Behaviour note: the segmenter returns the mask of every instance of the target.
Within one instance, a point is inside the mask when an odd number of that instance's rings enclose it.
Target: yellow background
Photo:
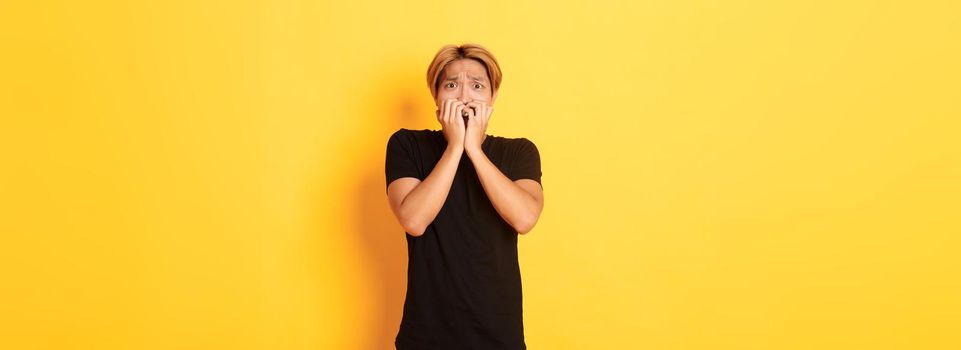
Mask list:
[[[961,101],[961,8],[952,1],[620,1],[556,2],[478,1],[269,1],[120,1],[0,1],[0,210],[0,349],[387,349],[393,346],[405,291],[406,242],[386,203],[383,167],[387,137],[398,128],[438,128],[424,74],[432,55],[445,43],[478,42],[490,48],[501,62],[504,79],[488,133],[534,140],[541,153],[546,206],[535,230],[519,239],[527,345],[536,349],[961,349]]]

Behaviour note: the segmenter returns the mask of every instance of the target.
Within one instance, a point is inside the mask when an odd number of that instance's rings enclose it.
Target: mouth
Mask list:
[[[469,117],[468,109],[472,110],[476,116],[476,109],[472,107],[469,107],[462,110],[462,117],[467,118]]]

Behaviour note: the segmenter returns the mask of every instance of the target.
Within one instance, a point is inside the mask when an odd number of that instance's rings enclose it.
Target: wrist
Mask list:
[[[464,149],[465,153],[467,153],[469,157],[470,156],[476,155],[483,154],[481,147],[477,146],[471,146],[469,147],[465,146]]]
[[[448,143],[446,150],[448,152],[456,153],[458,154],[464,151],[464,147],[462,143],[460,143],[454,142],[456,143]]]

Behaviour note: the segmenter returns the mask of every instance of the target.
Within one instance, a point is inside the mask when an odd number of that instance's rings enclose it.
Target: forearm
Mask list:
[[[463,152],[462,146],[450,145],[445,151],[431,173],[408,194],[401,203],[399,211],[405,226],[412,235],[421,235],[426,228],[436,217],[446,200]]]
[[[526,233],[534,226],[540,213],[540,208],[535,197],[516,184],[499,170],[482,151],[467,152],[488,197],[496,210],[503,219],[520,233]]]

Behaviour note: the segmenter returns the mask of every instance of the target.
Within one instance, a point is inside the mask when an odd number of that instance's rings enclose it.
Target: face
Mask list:
[[[492,106],[498,95],[492,93],[492,88],[488,79],[487,71],[483,64],[473,59],[460,59],[451,62],[447,65],[439,78],[440,82],[438,87],[436,103],[439,109],[444,105],[444,101],[451,99],[458,99],[465,104],[471,102],[486,102],[488,106]]]

